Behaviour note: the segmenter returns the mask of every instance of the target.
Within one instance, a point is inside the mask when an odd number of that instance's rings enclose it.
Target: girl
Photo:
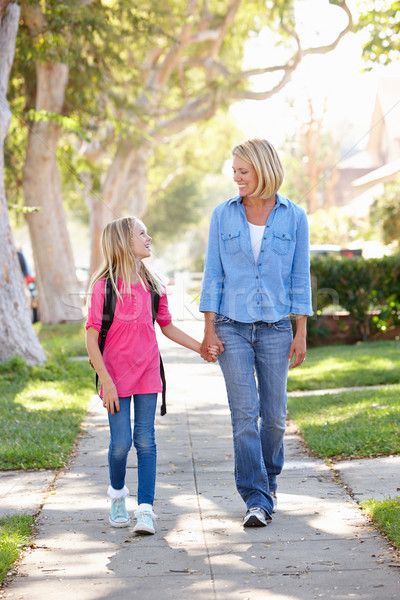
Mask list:
[[[103,264],[93,277],[89,288],[90,300],[86,325],[86,344],[89,356],[101,382],[100,396],[108,413],[110,432],[110,442],[108,456],[110,483],[108,494],[111,500],[110,523],[112,527],[126,527],[131,522],[124,503],[129,491],[125,484],[127,457],[132,444],[131,417],[131,399],[133,399],[134,415],[133,442],[137,453],[138,471],[138,509],[134,512],[137,519],[134,532],[154,534],[153,520],[156,516],[153,511],[156,470],[156,448],[154,422],[157,398],[157,393],[162,391],[160,372],[159,352],[152,317],[150,288],[160,295],[157,321],[164,335],[178,344],[200,353],[200,343],[172,324],[165,289],[161,281],[141,260],[151,255],[151,239],[144,224],[134,217],[124,217],[108,223],[102,234],[101,244]],[[117,296],[114,318],[106,339],[103,356],[99,349],[99,334],[102,324],[105,284],[109,277]],[[215,362],[217,351],[216,347],[209,347],[210,358]]]

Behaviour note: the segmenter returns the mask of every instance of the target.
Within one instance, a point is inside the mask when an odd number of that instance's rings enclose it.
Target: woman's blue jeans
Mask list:
[[[218,358],[225,381],[232,422],[235,464],[235,476],[237,489],[248,508],[259,507],[263,508],[272,516],[273,503],[270,492],[277,489],[276,477],[281,473],[284,461],[283,439],[285,430],[287,398],[288,357],[293,337],[289,316],[272,325],[266,322],[246,323],[237,322],[217,314],[215,322],[215,331],[220,340],[225,342],[224,351]]]
[[[110,432],[110,441],[108,457],[110,479],[111,487],[117,490],[124,488],[128,454],[132,444],[132,438],[137,453],[138,475],[138,504],[147,503],[153,505],[154,500],[156,473],[156,450],[154,421],[157,399],[157,394],[136,394],[131,397],[119,397],[120,411],[112,415],[108,413]],[[134,413],[133,439],[132,437],[131,414],[131,398],[133,397]]]

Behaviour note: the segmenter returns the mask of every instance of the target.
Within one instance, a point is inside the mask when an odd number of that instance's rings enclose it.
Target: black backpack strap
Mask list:
[[[166,380],[164,367],[161,355],[160,353],[160,374],[162,382],[162,402],[160,412],[161,416],[165,415],[167,411],[166,404]],[[160,297],[158,293],[151,289],[151,299],[152,313],[153,325],[158,313]]]
[[[103,354],[106,338],[109,330],[112,324],[114,317],[116,302],[117,298],[116,293],[112,285],[111,278],[106,280],[104,301],[103,308],[103,312],[102,323],[100,332],[99,337],[99,347],[101,354]],[[96,372],[96,391],[98,388],[98,376]]]

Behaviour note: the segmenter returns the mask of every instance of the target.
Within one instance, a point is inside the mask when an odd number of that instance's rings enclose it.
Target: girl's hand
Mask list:
[[[107,410],[107,411],[113,415],[120,410],[119,404],[119,400],[117,391],[116,387],[113,382],[104,387],[103,385],[103,405]]]
[[[207,351],[212,357],[214,362],[218,361],[217,360],[217,357],[219,353],[219,348],[217,345],[211,344],[207,347]]]

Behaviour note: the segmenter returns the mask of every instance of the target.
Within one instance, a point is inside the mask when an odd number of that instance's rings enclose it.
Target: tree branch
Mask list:
[[[250,77],[260,75],[281,71],[283,71],[282,79],[272,89],[261,92],[254,92],[250,90],[240,90],[234,91],[231,95],[232,98],[241,99],[266,100],[278,92],[290,81],[292,73],[297,67],[304,56],[312,54],[324,54],[329,52],[336,48],[340,41],[353,27],[353,21],[350,9],[348,7],[345,0],[341,0],[340,4],[334,4],[346,12],[347,18],[347,24],[332,43],[314,48],[302,49],[300,40],[297,32],[290,30],[282,24],[282,28],[293,38],[297,46],[297,51],[288,62],[284,65],[261,68],[244,71],[238,75],[233,86],[234,87],[243,82]]]

